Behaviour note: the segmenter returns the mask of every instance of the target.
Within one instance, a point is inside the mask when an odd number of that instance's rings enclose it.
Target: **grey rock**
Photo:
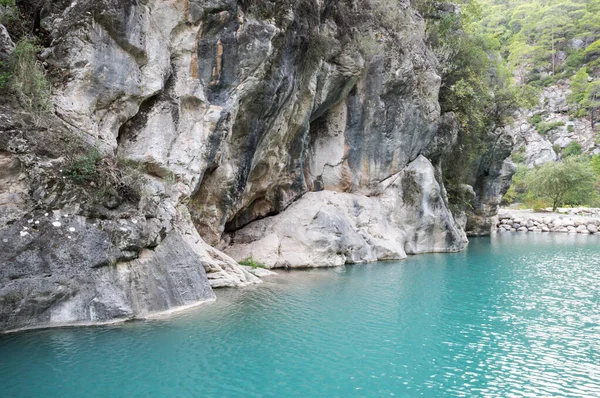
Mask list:
[[[270,266],[316,266],[402,258],[409,254],[463,250],[467,246],[463,226],[480,235],[494,226],[498,203],[515,168],[505,160],[510,151],[512,137],[503,137],[475,164],[468,190],[475,204],[474,214],[450,214],[441,175],[442,166],[456,142],[459,127],[453,114],[440,115],[438,61],[426,42],[425,22],[408,3],[398,9],[402,22],[384,30],[359,3],[353,4],[349,26],[338,26],[331,10],[337,2],[316,1],[308,12],[287,2],[274,10],[273,18],[262,20],[246,10],[247,2],[210,0],[184,2],[103,0],[90,2],[43,1],[40,24],[50,44],[40,55],[49,69],[59,76],[52,92],[56,115],[49,115],[42,129],[32,125],[14,104],[0,103],[0,233],[5,238],[0,276],[0,329],[121,320],[167,311],[212,299],[211,287],[238,287],[261,282],[254,272],[236,263],[249,253],[259,253]],[[64,143],[76,140],[80,154],[93,143],[105,159],[123,159],[140,166],[143,186],[136,201],[116,195],[98,202],[91,182],[74,183],[63,170],[73,153]],[[382,31],[374,52],[367,57],[353,45],[350,35]],[[444,6],[438,11],[451,14],[457,8]]]
[[[474,187],[475,198],[472,202],[472,207],[467,211],[468,219],[466,227],[467,235],[478,236],[489,235],[497,222],[498,209],[502,198],[509,188],[512,177],[517,170],[516,166],[509,158],[514,145],[514,137],[505,130],[500,130],[493,133],[489,133],[486,141],[488,146],[484,155],[475,160],[470,184]]]
[[[6,58],[14,51],[15,45],[10,36],[4,25],[0,24],[0,61]]]
[[[324,191],[306,194],[281,214],[257,221],[234,233],[224,251],[237,260],[253,257],[270,268],[326,267],[383,260],[400,259],[409,254],[432,252],[453,252],[463,249],[467,242],[464,233],[457,227],[440,194],[440,186],[435,180],[433,168],[424,157],[420,157],[401,173],[385,183],[378,196],[368,197],[362,195]]]
[[[584,48],[585,46],[585,44],[583,40],[576,38],[575,38],[571,40],[569,44],[571,48],[578,50],[580,50]]]
[[[185,243],[177,233],[170,233],[156,249],[143,251],[137,260],[130,262],[117,262],[120,253],[111,243],[107,233],[90,225],[74,223],[54,227],[46,220],[37,231],[30,229],[24,230],[22,225],[14,224],[0,231],[0,240],[4,243],[0,258],[0,330],[83,324],[96,324],[142,317],[155,313],[215,299],[199,257]],[[77,232],[68,232],[67,225],[76,225]]]

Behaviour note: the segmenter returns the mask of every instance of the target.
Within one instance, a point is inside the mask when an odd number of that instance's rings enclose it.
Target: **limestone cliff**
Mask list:
[[[355,1],[291,0],[278,1],[224,0],[105,0],[89,2],[36,1],[39,32],[47,46],[40,55],[52,80],[54,113],[35,123],[8,97],[0,100],[0,330],[129,319],[213,299],[212,287],[244,285],[261,281],[235,262],[251,256],[271,267],[314,267],[403,258],[408,254],[463,250],[468,240],[449,210],[440,170],[442,155],[452,149],[452,129],[444,128],[453,115],[440,115],[438,62],[424,40],[424,21],[408,2]],[[112,181],[112,190],[99,192],[102,183],[74,177],[78,153],[91,157],[100,177]]]

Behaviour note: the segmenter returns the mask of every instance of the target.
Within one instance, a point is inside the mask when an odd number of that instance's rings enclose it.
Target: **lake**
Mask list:
[[[414,256],[402,261],[348,266],[335,269],[284,272],[257,287],[217,291],[218,301],[167,318],[103,327],[40,330],[0,336],[0,396],[7,397],[436,397],[450,396],[517,397],[600,397],[600,236],[523,233],[507,233],[472,239],[469,249],[463,253]]]

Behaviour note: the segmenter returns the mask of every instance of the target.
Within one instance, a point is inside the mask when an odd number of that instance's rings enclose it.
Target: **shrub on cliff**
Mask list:
[[[64,174],[78,184],[86,188],[94,202],[101,204],[107,207],[113,207],[124,201],[135,203],[139,202],[143,194],[143,188],[146,181],[144,175],[145,170],[143,164],[119,157],[109,156],[103,156],[96,147],[90,147],[85,153],[79,154],[72,150],[64,170]]]
[[[52,107],[50,96],[50,84],[46,76],[45,70],[36,57],[40,49],[35,39],[29,38],[24,38],[17,43],[9,61],[8,72],[3,72],[9,87],[23,107],[33,115],[35,121],[39,121],[45,114],[51,111]]]
[[[575,156],[579,156],[583,154],[583,150],[582,145],[574,141],[571,141],[563,150],[563,158],[566,158]]]
[[[13,21],[18,18],[18,12],[16,8],[16,4],[15,0],[0,0],[0,24],[7,24]]]

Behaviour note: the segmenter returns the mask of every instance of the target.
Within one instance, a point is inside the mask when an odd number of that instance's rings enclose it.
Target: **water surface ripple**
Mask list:
[[[416,256],[400,262],[352,266],[335,269],[285,273],[260,287],[218,291],[218,302],[170,318],[111,327],[50,330],[0,336],[0,397],[371,397],[388,396],[411,397],[600,397],[600,236],[532,234],[507,234],[472,240],[469,250],[464,253]]]

